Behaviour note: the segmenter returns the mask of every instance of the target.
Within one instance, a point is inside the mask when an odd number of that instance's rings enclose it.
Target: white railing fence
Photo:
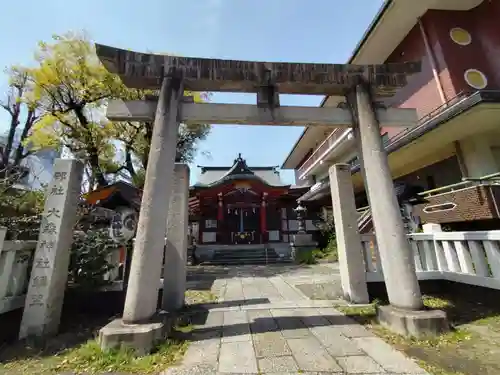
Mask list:
[[[0,314],[22,307],[24,304],[25,295],[29,280],[30,265],[36,246],[36,241],[5,241],[6,229],[0,227]]]
[[[441,279],[500,290],[500,230],[494,231],[460,232],[416,233],[408,235],[413,252],[413,257],[417,274],[419,280]],[[383,281],[383,272],[375,237],[374,235],[361,235],[364,254],[366,275],[367,282]]]
[[[0,227],[0,314],[2,314],[23,307],[29,281],[32,266],[37,260],[33,258],[37,243],[37,241],[5,241],[6,232],[5,228]],[[120,248],[110,254],[108,261],[112,264],[116,264],[116,267],[104,275],[104,280],[110,282],[119,281],[119,272],[118,267],[120,263]],[[110,286],[104,286],[103,290],[112,289]]]

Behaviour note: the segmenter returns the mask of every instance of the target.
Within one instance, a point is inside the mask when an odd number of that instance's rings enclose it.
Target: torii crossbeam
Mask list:
[[[272,109],[259,107],[255,105],[241,104],[184,103],[180,107],[180,122],[187,124],[221,124],[262,125],[285,126],[323,126],[346,127],[352,126],[353,120],[351,113],[348,109],[341,108],[327,107],[283,106]],[[129,101],[111,100],[108,105],[106,115],[109,120],[116,121],[154,121],[158,100],[142,101]],[[389,108],[377,110],[377,117],[382,127],[414,127],[418,120],[416,111],[412,109]]]
[[[396,63],[373,65],[265,62],[196,58],[140,53],[97,44],[96,48],[99,59],[109,71],[120,76],[125,85],[132,88],[147,89],[159,89],[164,77],[175,72],[182,72],[184,89],[194,91],[233,92],[258,92],[261,86],[274,85],[280,94],[300,94],[342,96],[361,77],[375,89],[374,96],[378,98],[391,96],[400,88],[407,84],[407,76],[421,72],[421,62]]]
[[[406,85],[408,75],[420,71],[420,63],[401,63],[378,65],[322,64],[302,63],[276,63],[180,57],[139,53],[101,45],[97,45],[98,56],[109,71],[118,74],[126,85],[133,88],[158,90],[165,75],[180,75],[185,89],[193,91],[212,91],[257,93],[259,104],[264,101],[269,105],[220,104],[180,103],[180,121],[186,123],[230,124],[297,126],[352,126],[353,122],[351,112],[345,108],[279,106],[279,94],[323,94],[341,96],[361,79],[371,85],[375,99],[381,99],[392,96],[397,89]],[[106,116],[111,120],[120,121],[153,121],[157,105],[155,100],[122,102],[114,100],[109,103]],[[415,109],[379,108],[376,115],[383,127],[413,127],[417,122],[417,115]],[[272,90],[273,96],[267,95],[268,89]]]

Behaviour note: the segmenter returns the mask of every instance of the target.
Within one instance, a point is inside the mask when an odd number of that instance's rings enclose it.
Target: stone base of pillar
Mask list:
[[[387,306],[379,306],[377,309],[377,317],[380,324],[385,327],[394,332],[404,336],[410,336],[418,338],[423,338],[447,332],[450,329],[446,313],[440,310],[419,310],[415,311],[399,309],[389,305]]]
[[[299,233],[292,236],[291,251],[291,256],[292,260],[296,263],[301,263],[305,260],[312,257],[312,251],[317,248],[317,243],[312,240],[312,235],[305,233]]]
[[[155,348],[159,344],[166,339],[172,328],[174,323],[174,318],[173,314],[163,313],[155,316],[150,322],[138,324],[127,324],[123,323],[122,319],[116,319],[100,329],[98,340],[100,346],[103,351],[113,350],[123,348],[131,348],[136,356],[143,356],[151,353]]]

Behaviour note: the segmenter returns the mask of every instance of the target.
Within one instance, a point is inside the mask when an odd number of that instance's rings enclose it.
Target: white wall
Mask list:
[[[318,181],[324,178],[328,177],[328,170],[330,166],[335,164],[336,163],[346,163],[353,159],[358,154],[356,150],[354,149],[346,153],[344,153],[338,157],[331,161],[324,163],[322,168],[318,169],[317,180]]]
[[[495,173],[499,171],[500,160],[498,160],[500,155],[496,146],[495,145],[500,134],[496,133],[483,133],[460,141],[460,145],[462,153],[463,160],[468,172],[468,177],[481,177]]]

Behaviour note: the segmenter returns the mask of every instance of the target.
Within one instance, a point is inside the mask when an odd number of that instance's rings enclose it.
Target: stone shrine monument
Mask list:
[[[380,126],[414,126],[417,122],[416,110],[410,109],[380,108],[376,102],[393,94],[407,83],[408,76],[421,70],[420,63],[407,63],[372,65],[277,63],[194,58],[138,53],[97,44],[97,53],[104,66],[111,72],[119,75],[125,85],[132,88],[159,90],[159,98],[142,101],[110,101],[106,116],[111,120],[140,121],[154,121],[153,135],[123,317],[101,330],[101,345],[104,349],[124,345],[130,346],[142,353],[149,351],[168,330],[157,313],[158,285],[160,280],[169,208],[173,192],[174,163],[179,123],[192,123],[267,125],[354,127],[360,147],[366,181],[388,294],[391,305],[381,316],[389,322],[395,317],[409,322],[430,317],[421,315],[419,311],[423,306],[409,243],[406,238],[389,171],[386,154],[381,143]],[[363,290],[364,266],[362,257],[351,252],[361,253],[356,223],[352,214],[351,190],[346,186],[349,175],[340,169],[331,171],[331,179],[340,181],[332,184],[334,204],[336,208],[335,225],[343,231],[339,237],[342,283],[346,297],[354,302],[367,302],[366,282]],[[257,93],[257,105],[196,103],[183,96],[184,90]],[[349,108],[280,107],[279,93],[344,96]],[[167,280],[171,288],[181,291],[186,275],[180,272]],[[173,253],[178,245],[166,247]],[[176,302],[168,305],[174,308],[180,304]]]
[[[77,218],[77,210],[81,189],[81,185],[83,174],[83,165],[80,161],[57,159],[54,165],[53,177],[48,187],[44,210],[42,217],[38,241],[34,256],[33,265],[21,324],[19,337],[24,338],[30,336],[49,336],[57,333],[59,326],[69,268],[70,256],[70,250],[73,239],[73,233]]]

